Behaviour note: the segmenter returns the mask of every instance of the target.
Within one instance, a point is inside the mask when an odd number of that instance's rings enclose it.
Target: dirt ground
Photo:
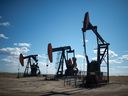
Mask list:
[[[64,82],[63,80],[53,81],[48,80],[44,80],[44,77],[40,76],[41,77],[33,77],[17,78],[16,74],[4,73],[0,73],[0,96],[68,96],[66,95],[73,96],[128,96],[128,77],[121,76],[115,77],[110,77],[110,83],[107,85],[102,86],[97,88],[90,89],[84,88],[77,88],[70,86],[64,86]]]

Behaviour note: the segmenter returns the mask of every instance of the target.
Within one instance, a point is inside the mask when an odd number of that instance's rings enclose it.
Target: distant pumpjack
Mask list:
[[[40,75],[40,70],[39,69],[37,57],[39,55],[33,55],[25,56],[25,57],[21,54],[20,53],[19,60],[22,66],[24,66],[24,59],[27,59],[28,60],[26,66],[24,73],[24,77],[31,76],[35,76]],[[29,72],[29,67],[31,70],[30,74]],[[34,63],[32,65],[32,61],[33,59]]]
[[[89,14],[88,11],[85,15],[83,25],[82,31],[83,35],[83,43],[85,55],[87,63],[87,70],[86,85],[89,86],[96,85],[102,83],[108,83],[109,81],[109,46],[110,44],[105,41],[100,35],[97,31],[97,26],[93,26],[90,22],[89,18]],[[89,62],[88,56],[86,50],[85,34],[85,32],[88,30],[92,30],[96,36],[97,40],[97,60]],[[100,67],[103,61],[105,61],[105,62],[107,65],[107,80],[103,80],[103,71],[102,73]]]
[[[71,75],[76,74],[76,71],[72,71],[76,68],[77,65],[73,64],[70,65],[68,61],[68,55],[69,53],[73,53],[73,58],[75,58],[75,53],[73,49],[72,51],[70,46],[66,46],[62,47],[52,48],[52,46],[50,42],[48,45],[48,52],[47,50],[48,54],[48,57],[51,63],[52,63],[53,59],[52,54],[52,52],[56,52],[61,51],[61,55],[59,64],[56,75],[57,77],[61,77],[65,75]],[[64,61],[66,64],[67,69],[66,70],[64,75],[64,67],[63,69],[64,65]],[[65,51],[67,54],[67,59],[65,53]],[[69,67],[70,66],[72,67]]]

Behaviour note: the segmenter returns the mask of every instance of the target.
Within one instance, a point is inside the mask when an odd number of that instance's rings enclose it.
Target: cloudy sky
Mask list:
[[[82,36],[82,32],[81,30],[85,12],[89,12],[91,23],[98,26],[98,31],[105,41],[109,42],[110,44],[109,52],[110,56],[110,75],[128,75],[128,46],[127,42],[128,38],[128,10],[128,0],[0,0],[0,72],[17,72],[19,64],[20,66],[20,71],[23,72],[24,68],[20,64],[18,60],[20,52],[25,56],[34,54],[38,54],[39,60],[39,64],[41,72],[44,73],[48,72],[51,73],[56,73],[55,65],[57,53],[53,53],[54,59],[54,63],[49,65],[46,69],[46,63],[48,62],[47,57],[47,46],[49,42],[52,43],[53,48],[54,47],[66,46],[70,46],[75,50],[76,54],[78,66],[80,70],[86,70],[86,61],[84,60]],[[96,58],[96,50],[94,50],[96,47],[96,39],[94,34],[90,31],[86,32],[87,52],[90,61]]]

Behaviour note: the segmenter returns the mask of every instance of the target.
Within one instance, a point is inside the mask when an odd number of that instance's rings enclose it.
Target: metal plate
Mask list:
[[[24,66],[24,58],[22,54],[19,55],[19,60],[22,66]]]
[[[52,46],[50,42],[48,45],[48,51],[47,49],[48,53],[48,57],[51,63],[52,63],[53,60],[52,55]]]
[[[83,27],[82,29],[84,33],[87,29],[90,21],[89,20],[89,14],[88,12],[85,14]]]

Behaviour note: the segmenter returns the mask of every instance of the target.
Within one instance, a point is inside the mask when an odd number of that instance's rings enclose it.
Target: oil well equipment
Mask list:
[[[89,14],[88,12],[86,13],[85,14],[83,25],[82,31],[83,37],[83,44],[85,56],[87,63],[87,75],[85,79],[86,80],[86,84],[85,85],[89,87],[94,86],[99,84],[108,83],[109,81],[109,46],[110,44],[105,41],[98,32],[97,30],[97,26],[93,26],[91,23],[89,19]],[[86,46],[87,48],[86,44],[85,39],[86,41],[86,35],[85,35],[88,30],[90,30],[96,35],[97,43],[97,60],[92,60],[90,63],[86,50]],[[101,65],[103,62],[107,64],[106,66],[107,74],[106,79],[103,79],[104,75],[103,77],[103,72],[101,72]]]
[[[71,49],[71,46],[66,46],[60,47],[52,48],[52,44],[50,43],[49,42],[47,50],[48,54],[49,61],[52,63],[53,61],[53,52],[61,52],[61,56],[59,62],[59,64],[57,70],[56,77],[59,78],[57,77],[69,76],[77,74],[78,70],[76,62],[75,53],[75,51]],[[72,57],[72,61],[71,58],[69,58],[69,54],[70,54],[74,55]],[[64,63],[66,64],[66,68],[67,68],[64,72]]]
[[[38,65],[38,61],[37,56],[39,55],[33,55],[23,56],[23,54],[20,54],[19,56],[19,60],[21,65],[22,66],[26,65],[24,63],[24,59],[28,60],[27,61],[27,62],[24,72],[24,77],[31,76],[36,76],[40,75],[40,70]]]

